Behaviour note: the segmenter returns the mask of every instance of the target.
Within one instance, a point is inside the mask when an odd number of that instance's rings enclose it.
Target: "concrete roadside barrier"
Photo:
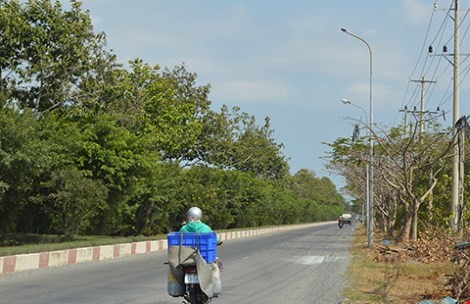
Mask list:
[[[168,249],[167,240],[162,240],[158,240],[109,245],[98,246],[37,253],[23,254],[0,257],[0,275],[9,274],[22,271],[38,269],[91,262],[95,262],[123,257],[138,254],[143,254]],[[304,228],[322,224],[325,223],[314,223],[312,224],[307,224],[275,227],[236,231],[218,233],[222,241],[229,241],[227,240],[256,236],[279,231]]]

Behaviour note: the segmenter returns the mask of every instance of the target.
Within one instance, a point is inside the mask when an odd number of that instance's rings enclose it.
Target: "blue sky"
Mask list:
[[[122,64],[134,58],[142,58],[147,64],[171,68],[184,63],[188,71],[197,73],[199,84],[210,84],[212,88],[209,98],[215,111],[223,105],[240,106],[241,110],[255,116],[260,125],[269,115],[275,139],[285,145],[284,153],[289,159],[292,174],[303,168],[314,171],[318,177],[329,176],[339,188],[344,185],[342,180],[325,169],[322,159],[328,148],[323,142],[333,142],[336,138],[351,136],[353,128],[353,118],[365,121],[364,112],[357,108],[342,104],[341,99],[345,97],[369,113],[369,53],[365,44],[339,30],[343,27],[367,40],[373,51],[373,107],[375,124],[383,126],[395,126],[403,122],[403,112],[398,112],[406,106],[410,109],[419,104],[419,84],[409,80],[424,78],[438,82],[426,88],[426,110],[435,111],[438,106],[447,113],[444,125],[451,123],[453,107],[448,88],[452,78],[452,65],[442,56],[428,57],[427,48],[431,43],[438,54],[445,43],[453,51],[452,35],[453,21],[446,13],[453,1],[411,0],[333,0],[323,1],[301,0],[291,1],[278,0],[83,0],[83,8],[89,10],[96,32],[105,31],[109,45]],[[468,66],[462,57],[462,72],[460,116],[470,114],[467,98],[470,86],[465,78]],[[470,52],[470,46],[465,39],[468,23],[466,11],[461,11],[461,53]],[[461,9],[470,9],[470,0],[460,0]]]

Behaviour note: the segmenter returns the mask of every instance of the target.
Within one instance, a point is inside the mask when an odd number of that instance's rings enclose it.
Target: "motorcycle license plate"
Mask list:
[[[199,282],[198,275],[194,273],[189,273],[185,274],[185,283],[188,284],[198,284]]]

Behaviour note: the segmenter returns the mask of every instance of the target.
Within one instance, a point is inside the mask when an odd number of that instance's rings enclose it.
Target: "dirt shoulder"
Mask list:
[[[355,237],[354,244],[351,248],[353,258],[348,271],[349,288],[344,292],[347,299],[346,303],[352,304],[361,303],[417,303],[422,300],[432,300],[438,303],[445,297],[456,297],[456,291],[452,286],[452,281],[458,281],[466,278],[459,277],[458,268],[462,272],[461,276],[470,273],[470,263],[466,265],[460,265],[454,261],[456,250],[454,249],[455,241],[447,237],[428,237],[424,235],[419,241],[399,244],[376,235],[373,249],[368,249],[366,231],[363,226],[359,226]],[[463,300],[468,294],[460,294]]]

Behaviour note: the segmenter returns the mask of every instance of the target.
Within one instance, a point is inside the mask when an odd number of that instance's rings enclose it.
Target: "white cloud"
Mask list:
[[[429,20],[430,15],[433,3],[429,2],[431,1],[424,2],[421,0],[402,0],[400,8],[400,15],[406,18],[410,24],[417,25],[421,25]]]
[[[328,22],[323,17],[319,16],[315,16],[315,19],[309,16],[302,18],[292,18],[287,21],[287,29],[294,31],[303,31],[310,34],[315,33],[323,33],[328,26]]]

